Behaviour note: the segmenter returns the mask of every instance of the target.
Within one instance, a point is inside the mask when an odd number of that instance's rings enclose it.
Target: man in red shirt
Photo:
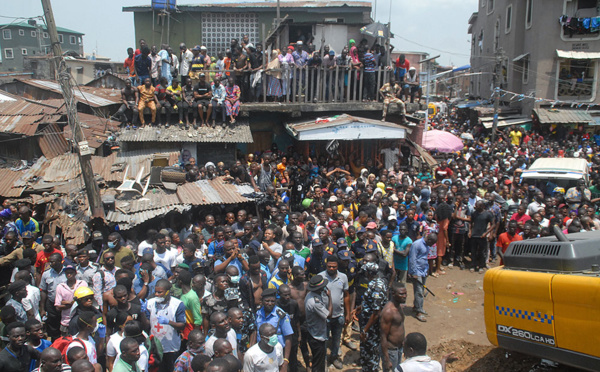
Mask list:
[[[440,164],[440,165],[435,171],[435,178],[438,180],[450,179],[453,175],[453,171],[449,168],[448,169],[447,165],[445,161]]]
[[[124,67],[127,71],[128,68],[128,76],[131,81],[133,86],[136,86],[135,82],[136,82],[135,76],[136,78],[136,76],[134,64],[134,57],[135,59],[133,48],[127,48],[128,58],[125,59],[124,63]]]
[[[522,230],[523,225],[529,220],[532,218],[530,216],[526,214],[527,206],[523,203],[519,205],[517,212],[512,215],[510,219],[510,221],[515,221],[517,224],[517,229],[516,231],[518,235]]]
[[[396,68],[395,73],[397,82],[403,82],[406,74],[410,67],[410,62],[406,59],[404,54],[401,54],[395,63]]]
[[[498,254],[501,258],[500,265],[503,265],[503,256],[511,242],[524,240],[516,231],[517,229],[517,223],[515,220],[511,220],[508,225],[507,232],[500,234],[497,240],[496,246],[501,249],[498,250]]]
[[[37,253],[36,260],[34,265],[41,279],[41,275],[48,267],[47,263],[50,256],[54,253],[58,253],[63,257],[61,250],[55,248],[53,244],[53,239],[52,235],[47,234],[42,237],[42,244],[44,248],[43,250]]]

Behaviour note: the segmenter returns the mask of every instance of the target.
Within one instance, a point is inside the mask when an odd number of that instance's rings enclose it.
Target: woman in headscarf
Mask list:
[[[354,87],[357,86],[360,78],[360,74],[358,70],[362,67],[362,63],[360,61],[359,57],[358,48],[356,47],[354,39],[350,39],[349,44],[350,49],[349,50],[349,55],[351,59],[351,70],[357,70],[355,74],[350,76],[350,80],[351,98],[355,100],[358,98],[358,92],[354,95]]]
[[[239,86],[235,84],[233,76],[229,76],[228,81],[226,88],[226,94],[225,103],[226,113],[230,118],[231,125],[237,121],[235,119],[239,113],[240,107],[240,96],[241,94]]]
[[[266,72],[267,76],[267,82],[268,86],[267,91],[267,97],[274,97],[278,98],[282,96],[283,92],[281,82],[282,73],[280,69],[281,67],[281,63],[279,59],[279,50],[275,49],[271,52],[271,61],[268,63]]]
[[[279,56],[279,60],[281,64],[281,67],[283,71],[281,79],[282,90],[283,94],[287,96],[290,92],[290,79],[291,75],[290,73],[290,69],[294,64],[294,59],[292,54],[295,48],[291,45],[287,47],[287,52],[285,55],[281,54]]]

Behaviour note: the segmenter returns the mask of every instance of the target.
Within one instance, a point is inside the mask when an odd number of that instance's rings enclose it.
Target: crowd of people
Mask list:
[[[386,99],[378,95],[377,69],[394,70],[395,79],[400,85],[396,98],[414,101],[414,97],[421,94],[418,72],[402,54],[388,69],[385,48],[376,43],[369,47],[366,38],[357,44],[352,38],[338,54],[327,45],[317,51],[311,41],[298,40],[281,50],[274,49],[266,56],[260,43],[254,45],[246,34],[241,40],[233,39],[228,50],[210,56],[206,47],[197,45],[190,49],[182,42],[176,55],[168,45],[163,44],[160,50],[155,46],[150,47],[142,38],[139,49],[129,48],[124,64],[129,76],[126,87],[121,91],[122,105],[114,117],[127,128],[145,127],[145,110],[149,111],[152,125],[172,125],[171,115],[178,114],[178,126],[182,127],[216,126],[218,118],[223,126],[234,124],[242,102],[276,102],[289,101],[292,94],[300,99],[308,95],[312,101],[317,99],[319,89],[324,89],[320,96],[325,100],[340,101],[351,100],[375,101]],[[306,74],[313,74],[321,67],[324,74],[318,80],[314,75],[309,79]]]
[[[251,184],[262,198],[255,208],[233,206],[192,210],[175,219],[156,219],[150,229],[118,232],[114,227],[94,231],[88,246],[65,245],[59,236],[48,235],[47,216],[23,203],[4,202],[0,215],[3,225],[0,252],[0,277],[7,290],[0,313],[0,371],[203,371],[297,371],[300,360],[314,372],[324,372],[328,365],[343,369],[341,346],[360,351],[359,363],[363,371],[443,370],[443,365],[426,356],[426,338],[420,333],[405,334],[404,319],[408,283],[414,292],[412,313],[417,320],[426,323],[425,294],[427,280],[443,280],[446,270],[468,270],[477,276],[501,259],[510,242],[550,235],[554,225],[568,233],[600,229],[596,203],[600,200],[600,160],[597,145],[587,134],[559,126],[546,131],[512,128],[499,132],[497,142],[491,142],[488,134],[453,111],[447,116],[436,118],[431,125],[442,130],[473,133],[475,140],[465,142],[464,151],[442,156],[435,168],[404,166],[403,153],[395,144],[382,149],[374,159],[344,158],[340,154],[301,156],[292,146],[285,153],[275,146],[259,154],[239,155],[237,162],[228,166],[222,163],[198,165],[193,158],[184,164],[189,180],[220,178],[239,184]],[[582,180],[567,190],[550,182],[532,184],[519,177],[539,157],[578,157],[589,161],[591,185]]]

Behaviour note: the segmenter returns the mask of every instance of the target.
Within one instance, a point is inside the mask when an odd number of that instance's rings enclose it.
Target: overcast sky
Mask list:
[[[392,2],[392,31],[396,36],[392,43],[397,50],[424,51],[432,55],[442,54],[438,62],[443,65],[453,64],[457,66],[468,64],[470,47],[467,32],[467,23],[470,16],[477,8],[478,0],[371,0],[374,5],[377,1],[377,10],[376,19],[384,23],[388,23],[389,17],[390,2]],[[126,57],[126,48],[134,45],[133,13],[122,13],[122,6],[150,4],[151,0],[103,0],[99,1],[71,0],[52,0],[55,18],[58,26],[84,32],[84,48],[86,53],[91,53],[96,49],[98,54],[120,61]],[[9,17],[33,17],[42,15],[41,0],[5,0],[0,13],[0,23],[4,24],[16,21]],[[189,0],[179,0],[180,4],[197,3]]]

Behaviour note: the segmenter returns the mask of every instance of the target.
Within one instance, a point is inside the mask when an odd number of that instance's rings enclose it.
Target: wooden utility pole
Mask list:
[[[59,39],[51,5],[51,0],[41,0],[48,33],[49,35],[56,65],[56,70],[64,99],[67,112],[68,122],[73,134],[74,145],[78,153],[82,176],[84,180],[87,195],[92,217],[104,218],[104,211],[98,185],[95,181],[91,164],[91,152],[86,141],[78,118],[77,109],[77,103],[74,96],[74,89],[73,81],[62,55],[62,51]]]

